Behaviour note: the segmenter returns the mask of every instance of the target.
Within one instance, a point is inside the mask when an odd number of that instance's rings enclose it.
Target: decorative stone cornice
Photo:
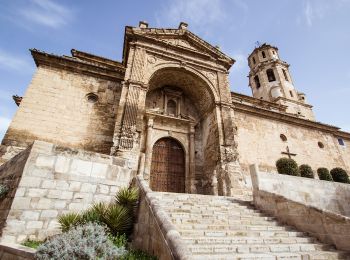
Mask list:
[[[70,71],[87,75],[101,78],[111,80],[124,80],[125,68],[121,64],[121,63],[97,56],[90,54],[74,50],[72,50],[73,57],[65,56],[60,56],[52,54],[47,53],[36,49],[30,49],[32,55],[37,67],[43,66],[47,66]]]
[[[250,104],[250,105],[238,102],[234,99],[232,100],[235,110],[236,111],[246,113],[269,119],[275,120],[287,123],[292,125],[296,125],[321,131],[330,133],[337,137],[341,137],[350,140],[350,133],[345,132],[340,130],[340,128],[335,126],[330,125],[305,119],[300,118],[290,114],[283,112],[279,112],[270,110],[257,105],[258,104]],[[233,94],[236,95],[236,93]]]
[[[170,29],[148,28],[138,28],[127,26],[125,29],[124,45],[123,56],[123,63],[125,66],[129,46],[130,42],[136,39],[146,39],[153,42],[167,46],[169,48],[180,50],[183,52],[187,52],[192,55],[202,56],[200,57],[207,59],[213,58],[223,65],[227,70],[234,64],[235,60],[230,57],[222,52],[218,49],[194,34],[187,29]],[[179,39],[187,41],[195,46],[198,50],[177,45],[172,45],[162,40],[163,39]]]

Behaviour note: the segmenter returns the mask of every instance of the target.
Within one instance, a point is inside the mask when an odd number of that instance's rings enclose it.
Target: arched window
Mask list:
[[[262,51],[262,57],[265,58],[266,58],[266,55],[264,51]]]
[[[280,139],[285,142],[287,141],[287,137],[283,134],[280,134]]]
[[[254,64],[256,63],[255,58],[253,56],[252,60]]]
[[[272,69],[268,69],[266,72],[268,79],[269,82],[272,82],[276,80],[274,73]]]
[[[289,81],[286,70],[282,69],[284,76],[285,80],[288,81]]]
[[[173,100],[169,100],[167,103],[167,114],[172,116],[176,116],[176,102]]]
[[[254,78],[255,83],[256,87],[256,88],[260,88],[261,84],[260,86],[260,81],[258,76],[257,74]]]

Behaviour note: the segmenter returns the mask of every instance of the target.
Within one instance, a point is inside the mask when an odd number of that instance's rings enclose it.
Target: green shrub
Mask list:
[[[138,199],[139,197],[139,193],[137,188],[123,188],[117,193],[116,198],[116,203],[127,208],[131,210],[134,210],[137,206]]]
[[[331,181],[333,181],[333,179],[328,169],[326,168],[319,168],[317,169],[317,173],[318,175],[320,180]]]
[[[92,222],[107,226],[109,233],[113,235],[130,234],[132,230],[133,224],[135,217],[135,210],[137,205],[138,199],[138,190],[134,188],[129,189],[122,189],[117,193],[116,198],[116,203],[113,204],[97,203],[81,213],[70,213],[62,215],[58,218],[61,230],[65,232],[76,226]]]
[[[303,164],[299,166],[299,170],[301,177],[312,178],[314,178],[314,173],[312,169],[309,165],[305,164]]]
[[[21,244],[28,247],[35,249],[39,247],[40,245],[44,243],[43,241],[33,240],[28,239],[23,242]]]
[[[297,163],[292,159],[286,158],[279,158],[281,159],[277,160],[276,165],[278,173],[283,174],[296,176],[300,176],[300,175]]]
[[[95,223],[90,223],[72,228],[69,231],[53,237],[43,244],[39,246],[35,255],[35,259],[42,260],[82,259],[86,260],[101,259],[120,259],[121,256],[127,253],[124,247],[116,247],[109,238],[104,227]]]
[[[58,223],[60,224],[60,228],[63,232],[67,232],[70,229],[79,225],[80,224],[82,224],[82,218],[80,214],[76,213],[67,213],[58,217]]]
[[[338,168],[333,168],[330,172],[334,181],[337,182],[346,183],[350,183],[349,177],[347,173],[344,169],[337,167]]]
[[[103,221],[107,226],[112,234],[115,235],[126,233],[126,234],[130,234],[133,224],[133,216],[127,208],[123,206],[116,204],[109,206],[104,216],[103,217]]]
[[[109,235],[109,238],[115,246],[120,247],[125,247],[126,249],[127,245],[127,238],[125,234],[121,234],[123,235],[117,235],[115,236]]]
[[[4,184],[0,184],[0,199],[4,198],[6,196],[9,191],[9,190],[8,186]]]
[[[124,260],[157,260],[157,257],[148,255],[148,254],[142,251],[138,250],[131,250],[126,254],[124,255],[119,259]]]

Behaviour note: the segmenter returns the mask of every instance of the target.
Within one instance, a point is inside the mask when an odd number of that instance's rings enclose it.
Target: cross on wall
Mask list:
[[[298,154],[292,153],[291,153],[289,148],[287,145],[286,150],[286,152],[280,152],[283,154],[288,155],[288,156],[291,160],[292,156],[296,156]]]

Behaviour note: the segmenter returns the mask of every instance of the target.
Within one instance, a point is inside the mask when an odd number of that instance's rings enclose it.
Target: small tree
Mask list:
[[[300,175],[303,177],[310,178],[314,178],[314,173],[312,169],[309,165],[305,164],[303,164],[299,166]]]
[[[328,169],[326,168],[319,168],[317,169],[317,173],[318,175],[320,180],[331,181],[333,181],[333,179]]]
[[[334,181],[337,182],[346,183],[350,183],[350,180],[348,175],[346,171],[343,169],[339,167],[335,167],[337,168],[333,168],[330,172]]]
[[[276,165],[278,173],[283,174],[295,176],[300,176],[298,166],[295,160],[288,158],[279,158],[281,159],[277,160]]]

